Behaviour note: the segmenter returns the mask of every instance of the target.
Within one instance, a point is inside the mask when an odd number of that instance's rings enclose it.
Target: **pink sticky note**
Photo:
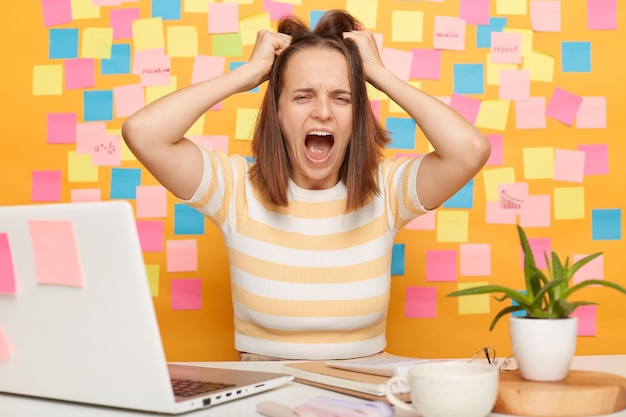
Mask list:
[[[410,76],[413,54],[410,52],[393,48],[384,47],[383,49],[381,58],[389,70],[401,79],[405,81],[409,80]]]
[[[71,202],[75,203],[84,202],[89,202],[100,201],[102,200],[101,195],[101,190],[96,188],[89,189],[75,189],[71,190]]]
[[[294,8],[293,4],[283,3],[277,1],[267,0],[263,0],[263,11],[269,12],[270,20],[274,21],[278,21],[281,17],[285,16],[289,16],[294,14],[293,12]]]
[[[12,255],[7,233],[0,233],[0,294],[14,294],[16,291],[16,281]]]
[[[95,144],[106,139],[107,134],[106,129],[106,123],[102,122],[87,122],[83,123],[77,123],[76,130],[76,150],[77,154],[91,154]]]
[[[224,74],[225,64],[225,58],[223,57],[208,56],[202,55],[196,55],[194,60],[191,83],[194,84],[214,78],[220,75]]]
[[[32,246],[37,280],[38,284],[47,284],[77,286],[83,286],[83,276],[73,224],[70,220],[29,220],[28,224]]]
[[[77,118],[76,113],[47,113],[47,144],[70,144],[76,142],[76,124]]]
[[[543,0],[539,1],[535,0],[531,0],[530,5],[530,13],[532,29],[536,32],[561,32],[561,0],[551,1],[547,1]]]
[[[606,97],[601,96],[599,97],[582,97],[582,102],[576,116],[576,128],[606,128],[607,108],[607,104]]]
[[[140,84],[143,86],[169,86],[171,83],[171,58],[167,55],[162,55],[158,57],[154,57],[149,66],[144,68],[143,69],[140,76]]]
[[[414,219],[406,225],[405,225],[404,229],[411,230],[435,230],[436,222],[436,212],[432,211],[432,212],[425,213]]]
[[[498,32],[495,31],[491,33],[491,63],[508,63],[517,64],[521,63],[522,38],[520,33]]]
[[[574,285],[584,281],[592,279],[599,280],[604,280],[604,255],[600,255],[583,266],[574,274],[573,279],[573,283]],[[575,254],[572,258],[572,263],[574,263],[585,257],[590,254]]]
[[[239,32],[239,4],[235,2],[236,3],[208,3],[208,34],[231,33],[235,33]]]
[[[474,243],[476,244],[460,244],[459,250],[460,264],[460,276],[491,276],[491,246],[487,244]]]
[[[528,183],[522,182],[518,182],[516,183],[503,183],[498,185],[498,192],[500,203],[500,208],[504,210],[512,211],[519,213],[523,208],[528,196]]]
[[[578,111],[583,101],[582,97],[573,94],[560,88],[556,87],[546,109],[546,115],[569,126],[573,125]]]
[[[584,175],[604,175],[608,174],[608,153],[607,144],[590,144],[586,145],[579,145],[578,150],[585,152],[585,162]]]
[[[121,166],[121,136],[108,134],[100,141],[95,142],[91,152],[92,158],[92,166]]]
[[[113,87],[114,106],[116,117],[120,118],[128,116],[145,106],[145,99],[144,88],[139,84],[132,84],[130,85],[126,85]]]
[[[64,61],[65,87],[67,89],[72,89],[91,88],[95,86],[95,78],[94,59],[88,58],[80,58],[78,59],[69,59]]]
[[[151,218],[166,217],[167,213],[167,190],[162,186],[157,185],[153,186],[138,186],[136,189],[136,214],[137,218]]]
[[[545,97],[530,97],[525,100],[515,101],[515,111],[516,129],[542,129],[546,128],[546,108]]]
[[[2,362],[8,359],[13,353],[13,349],[6,334],[5,333],[1,327],[0,330],[0,362]]]
[[[499,98],[502,100],[514,100],[521,101],[530,99],[530,71],[521,69],[523,70],[500,70],[500,77]]]
[[[377,120],[381,121],[381,101],[379,100],[370,100],[370,106]]]
[[[32,171],[32,177],[31,200],[34,202],[57,202],[61,201],[61,171]]]
[[[175,279],[171,280],[171,310],[201,310],[202,306],[202,283],[201,279],[197,279]]]
[[[490,21],[490,4],[489,0],[460,0],[460,5],[459,17],[465,20],[467,24],[489,25]]]
[[[526,199],[525,203],[522,207],[520,214],[519,221],[520,226],[525,227],[550,227],[551,223],[551,200],[550,195],[529,195]]]
[[[489,141],[491,145],[491,153],[489,158],[486,163],[486,165],[503,165],[503,134],[486,134],[485,136]]]
[[[449,105],[452,108],[460,114],[467,120],[472,124],[475,124],[480,108],[481,104],[481,100],[470,97],[465,96],[454,93],[451,97]]]
[[[222,135],[204,135],[200,136],[196,135],[188,135],[187,138],[200,146],[205,148],[210,151],[220,150],[228,154],[229,140],[228,136]]]
[[[457,281],[457,252],[454,250],[426,250],[426,282],[440,282]]]
[[[163,221],[156,221],[138,220],[136,223],[142,252],[162,252],[164,245],[164,225]]]
[[[617,30],[617,0],[587,0],[587,21],[589,30]]]
[[[54,26],[72,22],[71,0],[41,0],[41,4],[42,8],[44,25],[46,27]]]
[[[456,17],[440,16],[435,16],[434,35],[433,45],[436,49],[451,50],[465,50],[465,40],[466,24],[465,20]]]
[[[166,252],[167,272],[182,272],[197,271],[198,267],[197,250],[197,240],[193,239],[186,239],[182,240],[168,240],[166,243]]]
[[[413,55],[410,73],[411,78],[417,79],[440,80],[441,55],[441,50],[421,49],[413,48],[411,51]]]
[[[517,212],[512,210],[506,210],[501,208],[500,201],[488,201],[486,204],[486,209],[485,222],[488,224],[516,224],[517,220]]]
[[[578,183],[582,183],[584,178],[585,156],[585,152],[583,151],[563,149],[555,149],[554,173],[553,180],[566,181]]]
[[[133,37],[132,32],[132,22],[140,18],[140,12],[138,8],[124,8],[120,9],[110,9],[110,25],[113,30],[113,39],[117,40],[122,39],[130,39]]]
[[[535,261],[536,266],[540,269],[545,269],[546,265],[545,256],[551,257],[551,239],[547,238],[532,238],[528,237],[528,242]],[[520,246],[521,262],[520,266],[523,268],[524,262],[524,255],[523,251]]]
[[[597,305],[587,305],[578,307],[570,316],[578,318],[578,327],[577,336],[597,336],[596,326],[597,310]]]
[[[436,318],[436,311],[437,301],[436,299],[437,291],[436,287],[426,287],[406,286],[405,307],[405,316],[411,318]]]

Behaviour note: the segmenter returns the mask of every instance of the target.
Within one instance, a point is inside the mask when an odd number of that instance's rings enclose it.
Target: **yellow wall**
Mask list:
[[[626,13],[618,9],[617,30],[587,30],[587,0],[561,0],[561,32],[536,32],[527,47],[555,58],[551,81],[530,81],[530,97],[544,97],[547,105],[556,87],[580,97],[606,97],[606,128],[579,128],[546,117],[546,128],[517,129],[515,102],[508,103],[508,117],[500,118],[493,114],[480,127],[485,134],[503,135],[503,163],[487,166],[474,180],[473,208],[442,208],[436,213],[437,227],[433,230],[402,230],[395,241],[405,249],[404,274],[393,276],[392,301],[389,313],[389,350],[396,353],[424,357],[468,356],[487,343],[504,353],[510,353],[507,322],[500,323],[492,333],[487,330],[492,317],[503,305],[493,300],[482,300],[487,309],[470,315],[464,304],[444,296],[458,287],[456,282],[429,282],[426,278],[426,251],[456,250],[458,283],[488,282],[520,287],[522,283],[518,242],[513,224],[496,224],[486,221],[487,203],[494,199],[493,177],[498,182],[527,183],[530,196],[546,195],[550,199],[549,227],[527,227],[529,238],[551,238],[551,248],[567,256],[603,251],[604,277],[626,285],[621,217],[616,239],[598,240],[592,237],[592,214],[594,210],[621,210],[625,199],[622,193],[626,167],[622,160],[626,148],[623,139],[626,123],[623,110],[626,103],[626,60],[620,55],[625,36]],[[116,6],[90,7],[90,0],[72,0],[74,21],[46,28],[40,1],[1,2],[0,13],[3,17],[3,54],[0,129],[0,204],[30,204],[31,200],[33,171],[56,171],[61,173],[61,196],[54,201],[70,202],[73,189],[99,189],[103,200],[109,199],[111,167],[96,167],[96,181],[70,182],[68,164],[76,144],[46,144],[46,118],[49,113],[76,113],[78,124],[83,122],[83,92],[139,83],[138,75],[100,75],[100,59],[95,59],[94,88],[66,89],[62,83],[58,94],[33,95],[34,66],[63,65],[63,59],[49,59],[49,29],[79,28],[80,47],[87,28],[109,28],[111,9],[139,7],[141,20],[151,18],[151,0],[141,0]],[[154,299],[169,360],[234,359],[227,261],[220,233],[208,222],[203,235],[174,235],[174,205],[180,202],[167,195],[167,217],[153,220],[164,220],[165,240],[195,239],[198,243],[198,271],[167,272],[165,251],[145,254],[146,265],[159,265],[158,295]],[[435,16],[459,16],[461,1],[304,0],[293,6],[294,13],[308,20],[311,9],[347,8],[383,37],[383,47],[408,52],[413,48],[432,49]],[[548,148],[548,152],[574,149],[583,144],[608,144],[608,175],[585,175],[581,182],[533,176],[529,170],[539,162],[523,158],[529,148]],[[589,288],[584,297],[598,302],[595,336],[580,336],[577,354],[626,353],[624,296],[603,288]],[[487,62],[489,49],[476,47],[476,24],[467,24],[464,51],[442,51],[440,80],[415,80],[425,92],[447,99],[453,94],[453,64]],[[229,136],[229,152],[248,154],[249,141],[236,139],[238,108],[257,108],[265,86],[258,92],[245,93],[225,101],[222,110],[208,112],[202,134]],[[177,279],[202,277],[202,309],[176,312],[171,309],[170,281]],[[507,28],[522,29],[532,34],[530,11],[533,1],[491,1],[490,16],[507,18]],[[162,20],[163,35],[167,46],[168,28],[194,25],[197,29],[198,55],[212,55],[212,38],[207,29],[207,13],[181,13],[181,20]],[[460,272],[460,250],[463,244],[487,244],[491,251],[490,274],[463,276]],[[415,286],[436,289],[436,318],[406,317],[406,290]],[[591,72],[562,72],[561,43],[574,41],[591,43]],[[423,41],[397,41],[396,36],[419,35],[416,24],[397,31],[392,23],[397,11],[423,11]],[[190,83],[194,57],[173,57],[172,70],[179,88]],[[263,13],[263,0],[241,1],[238,8],[240,20]],[[484,93],[467,95],[484,105],[499,96],[499,85],[485,85]],[[414,149],[388,150],[389,154],[428,151],[428,144],[418,132]],[[465,226],[462,222],[450,229],[449,215],[467,216],[467,234],[454,235]],[[388,117],[407,117],[401,113],[390,112],[389,102],[382,97],[381,120],[384,124]],[[111,134],[118,134],[124,117],[115,117],[105,125]],[[582,197],[577,204],[563,202],[561,193],[575,191]],[[248,58],[251,45],[244,45],[242,56],[226,57],[226,64]],[[158,185],[146,170],[141,169],[141,185]],[[141,168],[137,162],[128,157],[118,168]],[[214,2],[182,0],[183,7]],[[551,174],[552,154],[548,153],[547,168]],[[134,47],[132,39],[114,40]],[[43,89],[53,86],[51,79],[44,81]],[[494,128],[498,121],[505,123],[503,128]],[[502,6],[517,9],[503,12]],[[81,12],[93,15],[77,18]]]

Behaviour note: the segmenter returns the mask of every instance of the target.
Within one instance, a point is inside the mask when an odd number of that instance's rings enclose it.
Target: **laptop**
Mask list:
[[[178,414],[215,405],[278,387],[293,379],[289,374],[188,366],[167,363],[160,335],[132,207],[128,201],[117,200],[101,202],[44,204],[0,207],[0,392],[166,414]],[[172,380],[186,383],[186,390],[173,392]]]

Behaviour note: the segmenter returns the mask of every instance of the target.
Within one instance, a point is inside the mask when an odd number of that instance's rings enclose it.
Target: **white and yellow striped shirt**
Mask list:
[[[384,350],[386,344],[385,331],[390,292],[391,258],[394,236],[407,222],[425,212],[415,192],[415,179],[421,158],[385,159],[378,168],[379,193],[366,207],[345,214],[347,191],[343,181],[326,190],[305,190],[289,182],[289,207],[269,206],[256,196],[248,177],[249,162],[240,155],[227,156],[224,152],[209,152],[201,148],[205,165],[205,176],[195,195],[186,202],[210,218],[222,231],[228,252],[235,319],[235,346],[240,351],[281,358],[320,360],[367,356]]]

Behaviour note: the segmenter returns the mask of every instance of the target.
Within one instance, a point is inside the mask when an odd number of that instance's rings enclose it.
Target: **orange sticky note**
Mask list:
[[[46,284],[76,286],[83,286],[83,277],[73,225],[70,220],[28,220],[30,234],[38,284]]]

